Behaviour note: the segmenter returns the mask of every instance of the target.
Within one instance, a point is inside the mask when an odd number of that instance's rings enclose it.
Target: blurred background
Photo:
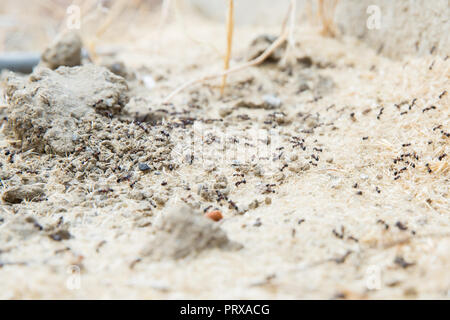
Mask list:
[[[163,9],[163,0],[36,0],[32,1],[24,0],[0,0],[0,27],[1,33],[0,44],[2,49],[19,49],[40,44],[43,40],[49,40],[63,27],[69,15],[68,8],[72,5],[79,6],[82,23],[81,28],[90,31],[94,27],[102,24],[109,14],[115,14],[110,29],[116,29],[115,27],[125,27],[124,32],[130,32],[133,28],[150,24],[156,25],[160,22]],[[289,0],[274,1],[270,0],[235,0],[235,21],[237,25],[272,25],[281,23],[289,4]],[[181,14],[191,17],[195,15],[219,22],[225,22],[227,0],[166,0],[165,4],[168,8],[168,23],[177,14]],[[307,2],[316,2],[305,0],[298,0],[299,6],[303,6]]]
[[[41,51],[50,40],[60,31],[64,29],[77,12],[67,10],[73,6],[79,8],[81,32],[85,41],[101,44],[127,40],[137,44],[137,50],[164,38],[161,33],[164,28],[175,25],[181,37],[194,26],[205,28],[213,24],[224,25],[227,0],[32,0],[0,0],[0,52],[11,51]],[[450,0],[412,0],[297,0],[297,20],[299,24],[306,23],[317,27],[321,24],[317,10],[318,3],[323,1],[328,8],[336,5],[336,11],[331,12],[340,35],[352,35],[368,43],[381,52],[394,57],[398,57],[405,54],[436,54],[448,55],[450,43]],[[237,27],[254,26],[270,27],[279,26],[285,15],[289,0],[235,0],[235,18]],[[368,10],[369,6],[379,7],[379,28],[368,29],[367,20],[378,13]],[[202,38],[201,31],[195,29],[196,33],[189,36]]]

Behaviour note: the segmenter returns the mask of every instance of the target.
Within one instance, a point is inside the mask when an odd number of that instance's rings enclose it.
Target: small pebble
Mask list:
[[[219,111],[219,115],[224,118],[225,117],[231,114],[234,111],[230,108],[229,108],[223,107],[225,108],[220,108]]]
[[[266,95],[264,96],[263,97],[264,103],[271,108],[278,108],[281,106],[282,102],[279,98],[273,95]]]
[[[143,172],[150,170],[150,167],[145,163],[139,163],[139,165],[138,166],[140,171],[145,171]]]
[[[153,77],[149,75],[144,75],[142,78],[142,80],[145,86],[149,89],[153,89],[155,87],[156,83]]]
[[[71,238],[72,237],[70,233],[66,230],[60,230],[48,236],[52,239],[52,240],[57,241],[67,240]]]
[[[221,212],[217,210],[213,210],[215,211],[211,211],[205,214],[205,218],[206,217],[216,222],[217,222],[223,219],[223,216]]]

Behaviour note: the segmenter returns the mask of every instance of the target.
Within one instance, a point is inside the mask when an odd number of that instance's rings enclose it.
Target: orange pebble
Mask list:
[[[221,212],[217,210],[213,211],[211,211],[205,214],[205,218],[206,217],[214,221],[219,221],[223,219],[223,216]]]

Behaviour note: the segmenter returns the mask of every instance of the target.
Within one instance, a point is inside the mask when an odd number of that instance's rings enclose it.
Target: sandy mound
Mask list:
[[[180,259],[192,255],[196,255],[205,250],[216,248],[227,250],[236,250],[242,248],[240,244],[230,241],[227,235],[217,224],[206,218],[196,213],[188,207],[174,207],[170,211],[162,215],[155,225],[156,234],[153,240],[143,249],[142,254],[156,260],[165,259]]]
[[[37,70],[25,80],[12,75],[6,79],[6,90],[7,98],[10,104],[9,111],[9,125],[17,139],[22,140],[22,146],[24,150],[33,149],[38,152],[54,153],[62,155],[73,152],[79,143],[79,137],[82,133],[79,129],[81,122],[85,119],[95,117],[94,113],[109,116],[120,113],[122,109],[128,100],[126,93],[128,89],[126,82],[106,69],[93,65],[72,68],[62,67],[55,71],[44,69]]]

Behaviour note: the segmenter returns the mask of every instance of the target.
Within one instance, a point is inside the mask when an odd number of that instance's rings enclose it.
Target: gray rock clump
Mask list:
[[[73,67],[81,65],[82,55],[82,41],[80,36],[78,32],[74,31],[67,31],[58,35],[50,45],[46,48],[42,54],[41,59],[41,64],[53,70],[61,66]]]
[[[13,133],[16,139],[21,140],[22,149],[26,150],[33,149],[37,152],[66,155],[74,151],[79,142],[77,138],[83,134],[79,129],[81,122],[91,116],[111,116],[120,113],[128,100],[127,92],[128,88],[126,81],[104,68],[93,65],[86,65],[79,67],[61,67],[54,71],[46,68],[39,68],[26,78],[20,78],[12,74],[6,78],[6,93],[8,104],[8,128]]]
[[[27,201],[37,201],[41,200],[45,196],[45,192],[41,184],[34,185],[24,185],[16,187],[11,188],[5,191],[2,195],[2,200],[7,203],[13,204],[17,204],[22,202],[26,200]]]

